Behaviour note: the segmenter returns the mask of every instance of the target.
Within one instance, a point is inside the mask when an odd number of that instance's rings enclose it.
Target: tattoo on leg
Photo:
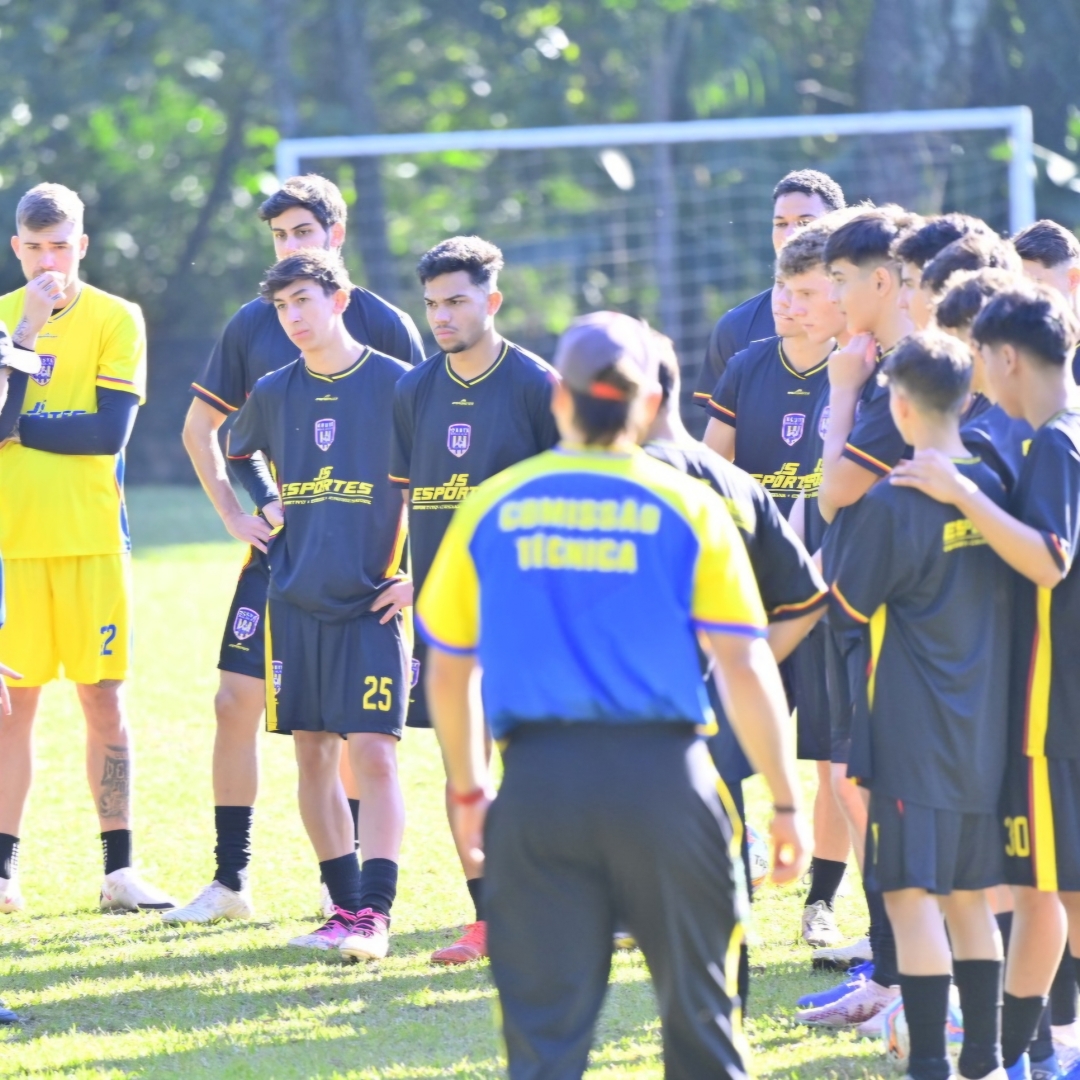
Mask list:
[[[107,750],[119,756],[106,755],[104,765],[98,808],[100,816],[106,819],[128,817],[130,790],[129,761],[125,748],[109,746]]]

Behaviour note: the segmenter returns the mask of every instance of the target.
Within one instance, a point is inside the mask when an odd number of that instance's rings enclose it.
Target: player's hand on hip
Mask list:
[[[260,516],[244,513],[229,516],[224,522],[229,533],[236,539],[257,549],[265,554],[272,529],[265,519]]]
[[[385,611],[379,624],[386,624],[404,608],[413,605],[413,581],[408,578],[399,578],[391,585],[382,591],[370,607],[372,611]]]
[[[263,516],[269,523],[272,529],[276,529],[284,526],[284,513],[282,504],[279,498],[266,504],[260,509]]]
[[[870,334],[858,334],[853,336],[844,348],[834,351],[830,356],[828,362],[828,374],[830,386],[835,389],[859,390],[874,373],[877,361],[876,343]]]
[[[64,278],[60,273],[53,271],[45,271],[29,281],[26,286],[23,316],[29,325],[36,332],[44,326],[58,302],[62,299],[64,292]]]
[[[0,711],[4,715],[10,715],[12,711],[9,690],[5,680],[8,678],[21,679],[22,675],[7,666],[0,663]]]
[[[908,461],[900,461],[888,478],[893,485],[915,488],[939,502],[950,504],[956,504],[975,487],[974,482],[963,476],[949,457],[940,451],[932,449],[915,451],[914,457]]]
[[[769,826],[772,846],[772,881],[776,884],[784,884],[794,881],[803,875],[808,867],[812,845],[801,813],[775,813]]]

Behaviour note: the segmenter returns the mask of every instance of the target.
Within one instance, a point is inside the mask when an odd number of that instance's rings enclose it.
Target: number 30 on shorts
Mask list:
[[[1030,838],[1028,821],[1027,817],[1020,816],[1018,817],[1006,817],[1004,821],[1007,837],[1005,848],[1005,856],[1024,858],[1030,856]]]
[[[380,677],[369,675],[364,678],[365,692],[362,699],[362,709],[367,710],[390,711],[392,707],[392,695],[393,679],[389,677]]]

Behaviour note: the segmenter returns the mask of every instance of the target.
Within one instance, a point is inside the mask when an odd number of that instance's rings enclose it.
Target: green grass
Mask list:
[[[83,722],[70,684],[54,684],[45,692],[37,745],[38,768],[23,831],[22,869],[28,912],[0,921],[0,993],[26,1017],[26,1026],[0,1033],[0,1076],[288,1078],[501,1077],[493,992],[484,963],[450,971],[434,967],[427,960],[432,949],[451,940],[468,913],[468,900],[443,816],[441,763],[431,733],[409,732],[400,753],[409,814],[390,957],[381,963],[346,968],[335,957],[284,949],[284,940],[314,923],[318,873],[295,808],[294,768],[289,739],[261,737],[263,777],[254,833],[253,885],[258,912],[255,922],[198,929],[166,929],[154,915],[102,916],[95,908],[101,872],[97,826],[83,776]],[[128,698],[137,741],[136,859],[149,877],[185,901],[213,875],[210,764],[218,641],[243,549],[228,541],[200,491],[182,487],[131,491],[137,612],[136,667]],[[877,1043],[808,1031],[792,1022],[792,1003],[799,994],[831,984],[830,976],[810,974],[807,949],[795,945],[801,890],[768,888],[755,905],[753,962],[765,969],[754,977],[748,1030],[758,1077],[812,1080],[889,1076]],[[648,977],[639,953],[617,955],[589,1076],[661,1077],[659,1027]],[[853,935],[862,927],[858,884],[852,878],[838,904],[841,925]],[[762,825],[764,800],[755,789],[748,817]]]

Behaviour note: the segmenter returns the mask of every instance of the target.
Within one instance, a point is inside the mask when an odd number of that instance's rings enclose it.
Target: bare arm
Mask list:
[[[734,461],[736,429],[730,425],[711,417],[708,423],[703,439],[704,444],[729,461]]]
[[[774,657],[778,663],[786,659],[809,633],[813,627],[823,616],[826,610],[824,606],[797,618],[769,623],[768,632],[768,643]]]
[[[226,463],[218,442],[217,433],[226,416],[196,396],[192,401],[186,417],[183,432],[183,442],[206,494],[232,536],[265,552],[271,529],[263,519],[244,510],[229,481]]]

